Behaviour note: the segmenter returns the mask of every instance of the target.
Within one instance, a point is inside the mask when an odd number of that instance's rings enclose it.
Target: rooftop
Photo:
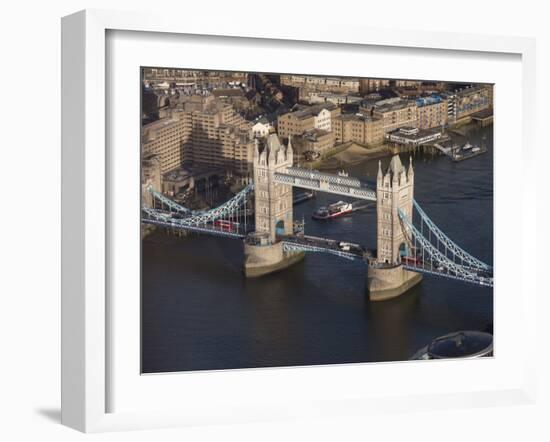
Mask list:
[[[341,113],[340,118],[345,121],[353,120],[364,121],[373,121],[378,119],[374,118],[370,115],[362,113],[345,113],[347,114],[342,114]]]
[[[166,117],[168,118],[163,118],[153,122],[147,124],[142,127],[143,132],[144,131],[157,130],[161,128],[170,126],[171,125],[177,124],[177,120],[170,117]]]
[[[329,134],[329,132],[321,129],[315,128],[307,131],[302,134],[301,137],[310,141],[316,141],[321,137],[325,136]]]
[[[463,89],[456,91],[457,95],[459,95],[463,96],[471,94],[476,93],[488,87],[490,85],[481,84],[477,84],[479,85],[474,85],[470,87],[467,87]]]
[[[391,132],[387,135],[396,136],[413,141],[420,140],[434,135],[441,134],[441,130],[436,128],[430,129],[420,129],[409,127],[404,127]]]
[[[422,97],[415,100],[417,106],[420,107],[427,105],[430,105],[440,103],[443,101],[442,97],[439,95],[435,94],[427,97]]]
[[[416,104],[412,101],[404,100],[399,100],[401,101],[397,101],[388,103],[380,104],[382,105],[375,104],[375,111],[383,113],[385,112],[389,112],[398,110],[413,106]]]
[[[292,115],[298,118],[303,119],[318,115],[322,110],[326,109],[330,111],[338,108],[333,102],[329,102],[319,104],[310,106],[297,105],[297,110],[291,111]]]
[[[229,89],[214,89],[211,93],[216,97],[240,97],[244,96],[242,89],[238,88],[233,88]]]

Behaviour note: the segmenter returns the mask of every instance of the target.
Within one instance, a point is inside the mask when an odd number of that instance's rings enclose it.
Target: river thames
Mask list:
[[[246,279],[243,275],[243,247],[240,241],[193,235],[183,239],[156,232],[144,239],[142,249],[142,373],[179,371],[391,361],[404,361],[436,337],[458,330],[486,330],[493,323],[493,290],[425,274],[423,281],[404,295],[389,301],[370,302],[366,293],[366,265],[325,254],[308,254],[303,261],[279,273],[255,279]],[[430,217],[452,240],[473,255],[490,264],[493,260],[493,141],[491,127],[471,131],[467,140],[478,145],[485,134],[488,153],[457,163],[441,155],[415,154],[413,158],[415,173],[415,198]],[[374,204],[362,211],[329,222],[312,220],[311,215],[317,207],[343,199],[335,195],[319,194],[315,198],[294,207],[294,218],[306,220],[305,234],[359,243],[375,250],[376,224],[376,209]],[[375,180],[378,167],[378,159],[345,168],[351,176]],[[384,172],[391,157],[386,157],[381,159]],[[400,156],[404,165],[408,166],[409,158],[408,154]]]

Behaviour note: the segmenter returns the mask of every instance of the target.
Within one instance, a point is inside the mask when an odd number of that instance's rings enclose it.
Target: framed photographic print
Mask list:
[[[524,104],[533,99],[533,41],[526,39],[344,28],[331,40],[314,28],[267,30],[254,24],[238,27],[200,20],[184,27],[167,17],[86,10],[63,19],[63,423],[84,431],[323,416],[362,415],[381,409],[391,412],[412,406],[432,408],[530,402],[534,386],[530,338],[534,332],[534,281],[524,275],[531,244],[524,240],[510,261],[507,236],[512,230],[526,237],[534,210],[534,193],[523,184],[532,164],[532,108]],[[520,201],[521,209],[510,210],[510,201]]]

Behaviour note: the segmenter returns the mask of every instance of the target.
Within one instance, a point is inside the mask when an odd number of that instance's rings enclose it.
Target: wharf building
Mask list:
[[[306,131],[300,135],[294,136],[292,138],[292,145],[296,154],[303,155],[307,152],[310,152],[321,155],[333,148],[335,143],[335,132],[314,128]]]
[[[251,171],[252,154],[254,146],[251,129],[251,124],[242,118],[229,104],[221,102],[212,96],[192,96],[185,102],[181,108],[171,109],[170,116],[144,126],[142,130],[142,153],[144,158],[153,154],[158,156],[162,174],[172,171],[180,167],[185,163],[194,165],[225,169],[229,172],[243,177],[248,176]]]
[[[465,120],[473,114],[488,109],[492,109],[493,105],[493,85],[477,85],[465,88],[457,91],[444,94],[447,101],[447,111],[449,124],[453,124]]]
[[[383,120],[379,118],[375,118],[368,114],[357,113],[355,114],[343,114],[334,120],[333,125],[333,130],[336,144],[340,144],[348,142],[355,142],[359,144],[368,146],[382,143],[384,139]]]
[[[476,85],[459,91],[456,95],[455,111],[457,120],[485,109],[489,108],[492,104],[492,85]]]
[[[415,101],[417,108],[417,120],[416,127],[420,129],[428,129],[438,127],[446,126],[448,122],[448,115],[447,108],[448,110],[447,100],[438,95],[430,95],[432,96],[416,99]]]
[[[285,139],[291,136],[304,134],[302,133],[313,128],[328,131],[332,131],[332,123],[341,113],[340,108],[332,103],[325,103],[320,105],[300,107],[298,110],[284,114],[278,116],[277,123],[277,129],[279,136]]]
[[[376,103],[372,111],[372,117],[382,120],[382,126],[384,133],[387,133],[406,126],[416,126],[417,122],[417,104],[413,101],[397,99],[384,100],[380,102]]]

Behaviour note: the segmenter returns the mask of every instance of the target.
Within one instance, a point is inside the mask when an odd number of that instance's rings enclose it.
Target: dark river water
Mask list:
[[[493,290],[425,274],[422,282],[403,296],[385,302],[370,302],[366,293],[366,266],[325,254],[309,254],[304,261],[282,272],[256,279],[245,279],[242,272],[243,250],[241,241],[202,236],[179,238],[156,233],[142,241],[142,371],[147,373],[179,371],[406,360],[433,338],[458,330],[485,330],[493,321]],[[492,265],[493,235],[493,156],[492,127],[470,131],[468,139],[477,145],[485,133],[488,153],[456,164],[447,157],[417,154],[413,158],[415,170],[415,198],[431,218],[451,239],[478,258]],[[357,242],[375,248],[375,206],[331,222],[312,221],[311,214],[318,206],[342,199],[334,195],[319,194],[315,199],[295,206],[295,218],[305,218],[307,234]],[[347,168],[351,176],[376,179],[378,159]],[[409,154],[401,156],[403,163],[408,166]],[[391,158],[383,158],[384,171]]]

